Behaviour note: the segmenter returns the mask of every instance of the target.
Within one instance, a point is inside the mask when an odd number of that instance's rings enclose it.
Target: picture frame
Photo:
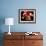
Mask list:
[[[21,23],[36,23],[36,9],[19,9],[18,18],[18,22]]]

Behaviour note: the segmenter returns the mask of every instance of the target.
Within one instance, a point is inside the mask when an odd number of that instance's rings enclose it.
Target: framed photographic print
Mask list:
[[[20,23],[36,23],[36,9],[19,9],[19,15],[18,13],[19,20],[18,18],[19,22]]]

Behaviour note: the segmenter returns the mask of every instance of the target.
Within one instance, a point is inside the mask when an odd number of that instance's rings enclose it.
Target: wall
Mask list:
[[[20,1],[16,0],[1,0],[1,10],[0,8],[1,12],[0,17],[3,17],[1,18],[6,17],[4,18],[9,17],[13,17],[15,19],[15,23],[14,26],[11,27],[11,31],[38,31],[45,32],[46,30],[45,26],[46,27],[45,23],[46,25],[46,20],[45,22],[46,16],[46,5],[45,7],[46,1],[44,0],[18,0]],[[19,24],[18,21],[18,9],[25,9],[23,8],[27,8],[34,9],[32,8],[36,9],[36,24]],[[7,29],[9,28],[5,25],[1,25],[3,26],[1,28],[2,32],[9,31]]]
[[[43,32],[44,35],[46,35],[45,31],[46,33],[46,20],[45,22],[46,18],[46,5],[45,7],[46,3],[46,0],[0,0],[0,16],[1,20],[0,24],[1,22],[0,27],[0,32],[8,32],[8,26],[5,25],[4,22],[2,24],[2,18],[3,20],[8,17],[13,17],[15,20],[15,22],[14,26],[11,26],[11,31],[14,32],[28,32],[26,31],[32,32],[30,31],[35,32],[33,31]],[[19,24],[18,21],[18,9],[25,9],[23,8],[27,8],[34,9],[32,8],[36,9],[36,24]],[[45,42],[45,44],[46,44],[46,43]]]

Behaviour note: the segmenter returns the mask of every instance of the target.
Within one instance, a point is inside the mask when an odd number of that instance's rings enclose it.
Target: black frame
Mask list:
[[[25,24],[28,23],[36,23],[36,9],[23,9],[19,9],[18,14],[18,22],[21,23]],[[33,20],[27,21],[29,20],[25,20],[25,21],[21,19],[22,13],[21,15],[22,11],[25,11],[26,10],[28,13],[29,11],[34,13],[33,16]]]

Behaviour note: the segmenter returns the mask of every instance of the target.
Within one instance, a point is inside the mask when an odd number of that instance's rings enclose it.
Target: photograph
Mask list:
[[[18,13],[19,19],[19,23],[36,23],[36,9],[19,9],[19,15]]]

